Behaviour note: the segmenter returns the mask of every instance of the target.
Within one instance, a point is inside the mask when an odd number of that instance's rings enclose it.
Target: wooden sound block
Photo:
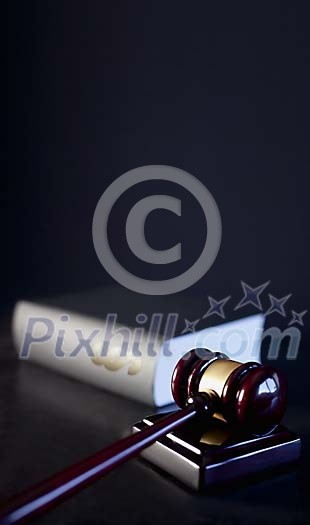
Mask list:
[[[223,421],[213,418],[207,423],[198,418],[185,424],[176,431],[168,434],[143,451],[140,456],[194,490],[198,490],[212,486],[235,483],[255,477],[263,473],[271,472],[297,461],[300,455],[301,442],[298,436],[281,425],[270,434],[259,437],[251,435],[243,435],[240,429],[233,428]],[[159,414],[147,417],[132,427],[134,433],[152,425],[163,416]]]

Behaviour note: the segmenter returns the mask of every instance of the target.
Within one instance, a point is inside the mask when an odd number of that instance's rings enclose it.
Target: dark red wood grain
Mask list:
[[[192,351],[187,354],[188,359],[179,361],[174,371],[172,381],[172,391],[175,398],[182,406],[188,403],[182,410],[168,415],[152,426],[125,438],[111,445],[94,455],[70,467],[35,486],[8,502],[0,512],[0,525],[6,525],[25,522],[29,518],[37,515],[51,508],[61,501],[95,481],[131,458],[136,456],[145,448],[189,420],[199,412],[211,416],[216,405],[220,404],[228,421],[256,434],[263,434],[270,431],[279,424],[285,410],[287,393],[286,381],[282,373],[270,367],[254,363],[241,364],[228,378],[224,386],[221,398],[216,395],[196,391],[199,385],[196,381],[205,363]],[[194,396],[190,399],[186,399],[189,393]]]
[[[70,467],[40,483],[32,487],[20,495],[13,498],[0,508],[0,525],[23,523],[32,517],[39,515],[98,479],[128,460],[136,456],[146,447],[152,444],[159,438],[191,419],[202,408],[206,411],[212,412],[205,404],[201,395],[199,400],[185,408],[162,418],[158,423],[136,434],[131,435],[109,446],[90,457]]]

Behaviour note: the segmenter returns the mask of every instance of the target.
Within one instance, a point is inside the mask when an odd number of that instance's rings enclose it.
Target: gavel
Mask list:
[[[206,419],[206,425],[209,418],[218,417],[233,425],[240,425],[250,433],[256,435],[263,435],[272,432],[280,422],[285,411],[287,395],[287,386],[285,378],[282,373],[269,366],[265,366],[255,362],[242,363],[231,360],[224,354],[201,348],[188,351],[178,362],[173,372],[171,386],[174,399],[181,409],[164,417],[151,426],[124,438],[76,464],[69,467],[6,502],[0,509],[0,525],[6,525],[24,522],[52,508],[65,499],[92,483],[128,460],[134,457],[161,437],[176,429],[193,418],[198,416]]]

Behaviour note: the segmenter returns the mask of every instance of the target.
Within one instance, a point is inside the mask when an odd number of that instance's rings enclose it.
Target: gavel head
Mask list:
[[[283,374],[269,366],[265,366],[255,362],[242,363],[231,360],[224,354],[200,348],[190,351],[181,358],[174,369],[172,380],[172,394],[177,404],[181,407],[187,406],[188,400],[203,392],[207,393],[216,400],[216,416],[230,423],[242,425],[253,434],[264,434],[273,430],[280,422],[285,411],[287,395],[287,383]]]

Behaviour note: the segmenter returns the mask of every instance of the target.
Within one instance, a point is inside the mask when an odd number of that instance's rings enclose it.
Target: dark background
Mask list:
[[[236,3],[143,1],[53,1],[10,2],[10,55],[12,110],[10,117],[13,151],[10,156],[10,193],[4,199],[4,227],[8,234],[9,268],[5,274],[2,307],[7,310],[16,298],[78,290],[114,282],[98,261],[92,242],[91,228],[94,209],[101,195],[111,182],[128,170],[147,164],[166,164],[186,170],[202,181],[212,193],[219,207],[223,223],[223,238],[219,255],[210,271],[189,292],[205,296],[209,294],[219,299],[235,292],[241,296],[240,279],[254,286],[272,280],[269,291],[279,297],[292,292],[291,307],[298,311],[308,308],[309,226],[309,126],[310,58],[308,13],[306,2]],[[154,212],[147,221],[146,231],[151,246],[162,250],[182,240],[182,263],[186,269],[203,245],[201,222],[194,221],[196,202],[164,184],[156,186],[156,192],[184,197],[182,220],[167,212]],[[133,256],[125,243],[118,243],[119,255],[124,265],[141,272],[141,262]],[[122,214],[109,225],[114,243],[124,229]],[[130,205],[155,189],[151,186],[131,191]],[[164,279],[166,269],[157,267],[143,270]]]
[[[93,245],[91,230],[93,214],[99,198],[111,182],[130,169],[149,164],[164,164],[184,169],[202,181],[212,193],[220,209],[223,223],[223,236],[219,255],[209,272],[186,293],[196,296],[208,308],[207,295],[220,299],[232,294],[234,305],[241,299],[240,279],[254,286],[271,281],[263,297],[264,312],[269,306],[268,291],[277,297],[293,293],[285,308],[299,312],[309,308],[309,109],[310,75],[309,16],[306,2],[268,2],[81,1],[9,1],[10,133],[12,148],[9,154],[9,191],[3,194],[1,209],[4,238],[1,263],[9,262],[2,274],[1,310],[7,314],[0,326],[0,445],[1,463],[0,490],[1,500],[124,435],[135,421],[143,417],[150,409],[17,360],[8,328],[13,302],[21,297],[50,296],[115,284],[98,261]],[[131,462],[38,521],[45,524],[183,523],[214,525],[307,523],[310,444],[308,395],[309,347],[310,336],[308,312],[302,332],[302,344],[296,361],[288,361],[282,351],[278,361],[288,375],[291,396],[285,423],[302,436],[303,453],[299,471],[227,494],[196,496],[138,461]],[[143,184],[133,189],[115,205],[109,226],[112,248],[124,265],[142,277],[166,278],[175,268],[144,267],[129,251],[124,238],[124,224],[130,207],[142,197],[154,193],[171,194],[182,199],[182,219],[158,210],[147,219],[146,235],[152,248],[163,249],[182,241],[182,258],[177,273],[190,266],[202,247],[205,234],[197,204],[184,191],[169,184]],[[143,297],[119,289],[108,292],[116,304],[131,315],[142,311]],[[173,301],[182,319],[191,311],[192,302],[177,297],[161,298],[166,307]],[[289,319],[273,313],[269,322],[287,325]]]

